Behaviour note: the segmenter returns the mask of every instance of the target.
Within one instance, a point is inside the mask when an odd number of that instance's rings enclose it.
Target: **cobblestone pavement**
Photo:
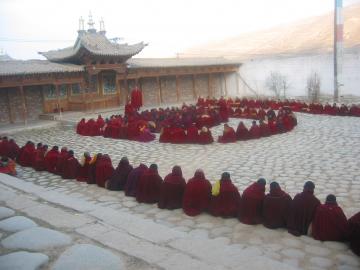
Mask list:
[[[141,162],[148,164],[154,162],[158,163],[160,175],[164,176],[171,171],[172,165],[178,165],[182,167],[185,178],[189,179],[197,168],[204,169],[206,177],[213,183],[223,171],[228,171],[241,192],[252,182],[263,176],[269,181],[276,180],[292,196],[301,191],[305,181],[312,180],[316,185],[315,194],[322,202],[329,193],[334,193],[348,218],[360,209],[360,119],[351,117],[337,117],[297,114],[299,124],[292,132],[252,141],[223,144],[216,143],[206,146],[161,144],[157,141],[145,144],[131,141],[117,140],[100,137],[83,137],[76,134],[73,129],[59,128],[30,130],[11,135],[19,144],[23,144],[28,140],[45,143],[49,145],[67,146],[75,151],[78,158],[83,151],[107,153],[112,157],[114,168],[122,156],[126,155],[135,167]],[[128,214],[145,222],[150,221],[194,239],[199,239],[199,245],[193,242],[190,248],[180,241],[168,243],[171,247],[189,253],[193,252],[193,256],[205,262],[211,262],[211,257],[216,257],[218,263],[232,269],[232,265],[227,264],[226,258],[220,258],[208,251],[206,245],[212,243],[241,251],[231,255],[235,257],[245,255],[266,258],[291,266],[307,269],[360,269],[360,259],[353,255],[346,244],[316,241],[308,237],[297,238],[290,235],[284,230],[269,230],[260,225],[250,226],[239,223],[236,219],[215,218],[205,214],[192,218],[187,216],[180,210],[170,211],[157,209],[156,205],[138,204],[133,198],[125,197],[123,192],[112,192],[90,185],[62,179],[46,172],[37,172],[28,168],[19,168],[19,177],[24,182],[30,183],[45,190],[59,193],[104,209],[113,210],[117,213]],[[222,126],[211,129],[215,138],[222,132]],[[230,123],[235,128],[240,120],[232,119]],[[103,222],[107,222],[108,217],[103,217]],[[207,256],[201,254],[207,250]],[[245,121],[248,126],[251,121]]]

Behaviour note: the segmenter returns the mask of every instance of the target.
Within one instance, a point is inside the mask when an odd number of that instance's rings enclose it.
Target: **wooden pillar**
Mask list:
[[[162,95],[161,84],[160,77],[159,76],[155,77],[157,78],[158,91],[157,100],[158,105],[160,105],[162,102]]]
[[[59,115],[60,119],[62,115],[61,112],[61,108],[60,93],[59,84],[55,84],[56,93],[57,97],[57,107]]]
[[[222,73],[223,78],[224,82],[225,97],[227,97],[228,96],[227,87],[226,74],[224,73]]]
[[[85,113],[87,111],[86,96],[86,87],[84,83],[81,83],[80,86],[82,92],[83,104],[83,109]]]
[[[138,86],[141,93],[142,102],[144,105],[144,98],[142,86],[142,81],[140,77],[138,80]]]
[[[180,76],[176,75],[176,90],[177,98],[177,102],[180,102],[180,98],[179,83],[179,77]]]
[[[19,86],[21,97],[22,103],[23,113],[23,117],[24,123],[26,126],[27,122],[27,114],[26,99],[24,93],[23,85],[22,85],[20,86]]]
[[[126,77],[125,78],[124,82],[126,97],[126,103],[130,102],[129,101],[129,90],[128,81]]]
[[[5,89],[7,98],[7,102],[9,115],[9,119],[10,123],[14,123],[13,114],[12,108],[10,100],[10,92],[9,94],[10,89]]]
[[[115,79],[116,87],[117,101],[119,107],[121,103],[121,88],[120,81],[117,75],[116,75]]]
[[[197,75],[193,74],[192,78],[192,82],[193,94],[195,100],[197,99],[196,84],[196,78],[195,76]]]

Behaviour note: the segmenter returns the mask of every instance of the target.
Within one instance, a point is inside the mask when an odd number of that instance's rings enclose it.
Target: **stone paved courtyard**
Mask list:
[[[171,211],[158,209],[155,205],[138,204],[133,198],[125,197],[123,192],[112,192],[90,185],[62,179],[46,172],[36,172],[31,169],[18,167],[20,181],[0,180],[0,200],[2,205],[20,211],[20,215],[42,220],[44,226],[72,235],[78,242],[99,245],[122,257],[125,267],[129,269],[206,269],[263,269],[265,263],[268,269],[291,269],[291,267],[305,269],[360,269],[360,259],[351,253],[346,244],[316,241],[308,237],[295,238],[284,230],[269,230],[260,225],[250,226],[239,223],[236,219],[215,218],[205,214],[192,218],[187,216],[180,210]],[[117,140],[100,137],[83,137],[76,134],[73,128],[59,126],[49,129],[28,130],[10,135],[21,145],[30,140],[51,145],[67,146],[79,156],[84,151],[108,153],[116,166],[122,156],[126,155],[135,167],[141,162],[148,165],[154,162],[158,164],[160,175],[164,176],[170,172],[173,165],[181,165],[186,180],[190,178],[197,168],[202,168],[210,182],[215,182],[223,171],[228,171],[241,192],[252,182],[263,176],[269,181],[275,180],[293,196],[301,190],[305,181],[312,180],[316,185],[315,194],[322,202],[329,193],[334,193],[348,218],[360,210],[360,119],[351,117],[337,117],[297,114],[299,124],[292,132],[261,139],[230,144],[214,144],[205,146],[161,144],[157,141],[145,144],[131,141]],[[52,267],[56,258],[62,253],[56,250],[49,255],[50,261],[46,267]],[[222,131],[222,126],[211,129],[215,139]],[[239,120],[232,119],[230,123],[235,129]],[[0,228],[1,240],[8,236]],[[9,253],[12,249],[2,248],[2,253]],[[56,210],[40,211],[41,207]],[[134,267],[129,261],[138,264],[139,268]],[[58,219],[53,216],[59,211]],[[251,121],[245,121],[249,127]]]

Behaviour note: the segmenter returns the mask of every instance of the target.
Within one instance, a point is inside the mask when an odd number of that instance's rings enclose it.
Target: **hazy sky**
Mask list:
[[[64,0],[60,1],[50,0],[0,0],[0,48],[13,57],[18,59],[43,58],[36,52],[72,46],[77,36],[80,15],[87,21],[90,10],[96,23],[96,28],[99,28],[99,20],[103,16],[108,38],[121,37],[126,42],[131,43],[143,41],[149,44],[139,56],[144,57],[169,57],[190,47],[211,41],[237,35],[241,33],[253,31],[291,22],[304,18],[329,12],[333,9],[334,0],[304,0],[300,1],[288,0],[144,0]],[[345,6],[360,0],[343,0]]]

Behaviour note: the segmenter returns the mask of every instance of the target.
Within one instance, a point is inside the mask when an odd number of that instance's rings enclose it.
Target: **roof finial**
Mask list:
[[[84,31],[84,19],[81,17],[80,16],[79,23],[79,31]]]
[[[105,35],[106,33],[105,26],[103,18],[101,18],[100,23],[100,32],[99,30],[100,34],[101,34]]]
[[[94,26],[95,24],[92,17],[91,10],[89,13],[88,26],[89,26],[88,31],[89,32],[96,32],[96,30]]]

